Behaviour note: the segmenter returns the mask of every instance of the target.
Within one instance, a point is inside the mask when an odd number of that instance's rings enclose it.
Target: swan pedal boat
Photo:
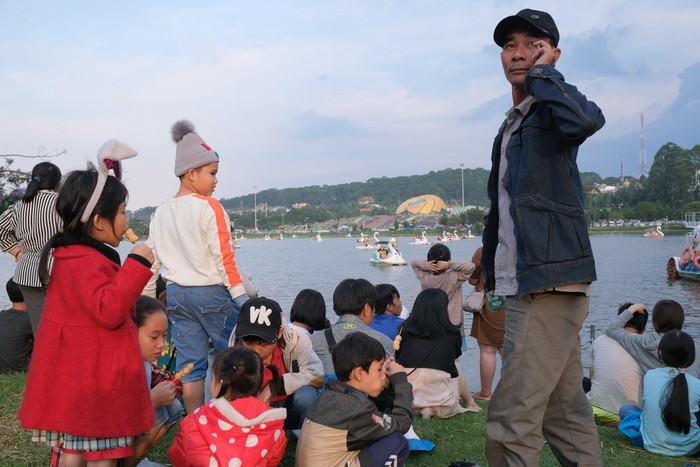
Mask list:
[[[650,238],[663,238],[664,234],[661,229],[661,226],[657,226],[654,230],[654,228],[645,230],[643,234],[643,237]]]
[[[675,256],[668,259],[667,266],[667,274],[670,279],[684,279],[700,281],[700,224],[694,228],[693,232],[687,234],[688,244],[692,238],[692,246],[685,247],[680,256]]]
[[[443,231],[443,235],[440,236],[440,235],[436,237],[436,242],[443,243],[451,243],[452,241],[452,235],[447,233],[448,232]]]
[[[413,242],[409,243],[411,245],[431,245],[432,242],[429,241],[426,236],[426,232],[424,230],[420,236],[415,236]]]
[[[407,264],[406,260],[404,259],[399,251],[395,249],[391,243],[387,241],[381,241],[379,246],[383,246],[387,249],[387,253],[385,258],[381,258],[379,255],[379,251],[375,251],[370,259],[370,263],[377,266],[398,266]]]
[[[375,250],[379,249],[381,243],[378,237],[378,232],[374,232],[373,237],[365,236],[363,233],[357,241],[363,243],[363,245],[357,246],[356,245],[356,249],[363,250]],[[372,238],[374,239],[375,243],[373,244],[370,243]]]

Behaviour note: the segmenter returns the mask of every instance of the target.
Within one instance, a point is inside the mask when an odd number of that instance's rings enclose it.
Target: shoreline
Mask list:
[[[379,237],[392,237],[411,238],[421,235],[422,232],[426,232],[426,237],[436,237],[441,234],[447,229],[430,229],[432,230],[423,229],[421,230],[391,230],[377,231]],[[359,236],[360,231],[351,232],[351,236],[341,232],[327,232],[310,230],[306,232],[288,232],[282,231],[285,240],[292,239],[292,233],[298,238],[311,238],[320,233],[322,237],[337,238],[347,238],[356,240]],[[630,234],[643,234],[650,227],[590,227],[588,231],[589,235]],[[257,233],[243,233],[243,238],[239,235],[237,240],[256,239],[263,239],[267,232],[271,240],[278,240],[274,237],[279,233],[261,231]],[[664,235],[685,235],[693,230],[679,225],[675,225],[664,229]],[[481,232],[472,232],[474,239],[481,239]],[[369,236],[376,231],[371,230],[367,230]],[[468,239],[460,238],[459,240],[470,240]]]

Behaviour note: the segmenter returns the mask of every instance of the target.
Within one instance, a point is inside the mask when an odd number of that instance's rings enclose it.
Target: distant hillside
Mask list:
[[[394,209],[402,202],[409,198],[424,194],[435,194],[447,202],[461,206],[462,194],[461,174],[459,169],[446,169],[439,171],[433,171],[424,175],[372,178],[366,181],[335,185],[318,185],[294,188],[264,190],[257,193],[257,203],[266,203],[270,206],[282,206],[289,207],[296,203],[305,203],[313,207],[325,207],[345,205],[355,203],[362,197],[369,196],[374,197],[374,202],[387,208]],[[489,171],[477,167],[477,169],[464,169],[464,199],[466,205],[487,205],[486,187]],[[222,205],[228,210],[234,211],[253,208],[253,194],[221,200]]]
[[[256,194],[258,204],[265,203],[269,206],[283,206],[288,208],[297,203],[305,203],[311,207],[326,207],[355,205],[361,197],[372,196],[375,202],[391,211],[408,198],[425,194],[436,194],[447,202],[456,206],[461,205],[462,193],[461,173],[459,169],[446,169],[422,175],[371,178],[365,182],[357,182],[335,185],[317,185],[305,187],[263,190]],[[464,169],[464,205],[488,206],[486,187],[490,171],[480,168],[475,169]],[[253,194],[248,195],[220,200],[223,206],[230,211],[253,210]],[[148,221],[156,207],[146,207],[132,213],[132,218]],[[598,174],[590,172],[580,174],[584,185],[602,182]]]

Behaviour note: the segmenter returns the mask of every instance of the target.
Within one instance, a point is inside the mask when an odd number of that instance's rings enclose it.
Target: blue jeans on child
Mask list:
[[[303,423],[306,418],[306,414],[311,406],[315,401],[319,394],[319,390],[311,386],[302,386],[292,394],[288,396],[284,402],[283,407],[287,409],[287,416],[284,422],[284,430],[294,430],[301,429]]]
[[[155,418],[154,429],[163,426],[169,428],[180,421],[182,417],[182,405],[178,399],[174,399],[171,405],[155,408]]]
[[[167,286],[168,315],[172,326],[173,341],[177,351],[177,370],[181,370],[187,363],[193,363],[193,369],[189,374],[182,378],[182,382],[191,382],[205,378],[208,363],[209,345],[209,340],[211,340],[217,353],[227,348],[230,335],[237,322],[239,311],[228,291],[224,285],[185,287],[172,283]]]

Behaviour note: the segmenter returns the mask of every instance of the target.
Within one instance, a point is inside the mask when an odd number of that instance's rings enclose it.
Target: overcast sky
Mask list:
[[[216,197],[228,198],[266,189],[363,181],[373,177],[420,174],[447,168],[489,168],[490,146],[512,98],[491,33],[499,20],[526,7],[548,10],[559,25],[562,56],[557,66],[566,78],[602,107],[608,124],[590,140],[596,149],[629,134],[638,135],[640,112],[651,126],[678,98],[684,70],[699,62],[698,31],[700,4],[697,0],[611,0],[518,2],[485,0],[403,1],[68,1],[0,0],[0,103],[1,153],[36,154],[41,146],[48,153],[65,149],[69,154],[53,161],[65,172],[85,167],[86,161],[94,161],[98,146],[114,136],[136,148],[140,156],[125,163],[125,181],[130,191],[130,210],[159,204],[178,189],[173,170],[175,146],[170,137],[170,125],[182,117],[191,120],[204,140],[222,156]],[[630,148],[625,172],[636,176],[637,147]],[[615,175],[613,165],[585,168],[606,176]],[[17,160],[16,166],[30,170],[36,161]],[[649,159],[668,138],[647,148]],[[585,143],[579,157],[586,157]]]

